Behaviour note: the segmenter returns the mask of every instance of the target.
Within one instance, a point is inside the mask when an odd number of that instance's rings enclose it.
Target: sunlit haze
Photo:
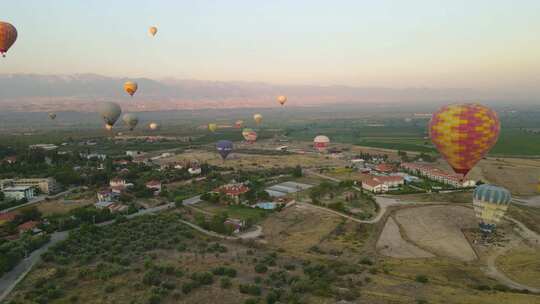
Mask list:
[[[344,85],[366,87],[416,87],[493,89],[503,92],[538,92],[537,85],[540,81],[540,17],[540,2],[532,0],[514,1],[323,1],[319,0],[287,1],[143,1],[139,0],[121,1],[51,1],[34,0],[30,1],[7,1],[2,4],[2,19],[16,25],[20,37],[6,60],[0,62],[0,73],[25,73],[58,74],[93,73],[109,76],[190,79],[232,81],[251,81],[283,84]],[[155,39],[148,38],[147,28],[155,24],[160,30]]]

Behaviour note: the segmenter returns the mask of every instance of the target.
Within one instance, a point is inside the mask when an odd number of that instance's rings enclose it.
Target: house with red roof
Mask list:
[[[227,184],[217,188],[212,191],[216,193],[220,193],[224,194],[229,197],[232,198],[235,203],[239,203],[240,201],[239,196],[249,191],[248,187],[241,183],[234,183],[230,184]]]
[[[17,214],[18,213],[12,212],[9,212],[5,213],[0,213],[0,225],[2,225],[6,223],[12,222],[16,218]]]
[[[368,191],[375,193],[383,193],[388,192],[390,188],[395,188],[400,186],[404,184],[404,178],[401,176],[377,176],[369,175],[364,179],[362,181],[362,188]]]
[[[395,165],[387,163],[383,163],[376,165],[374,168],[375,171],[379,171],[378,172],[387,174],[392,173],[397,171],[397,169]]]
[[[162,189],[162,184],[160,181],[156,180],[151,180],[145,184],[146,188],[151,190],[154,191],[154,195],[159,195]]]
[[[30,231],[37,233],[42,231],[36,227],[41,223],[37,221],[28,221],[18,226],[17,229],[18,230],[20,234]]]
[[[17,162],[17,156],[8,156],[3,159],[3,161],[4,163],[13,164]]]

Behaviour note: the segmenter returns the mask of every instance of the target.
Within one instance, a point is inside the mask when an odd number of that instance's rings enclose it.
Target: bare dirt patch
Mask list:
[[[380,253],[386,256],[397,258],[427,258],[434,257],[434,255],[403,239],[400,233],[399,227],[393,218],[389,217],[381,234],[377,243],[376,247],[379,252]]]
[[[403,209],[396,212],[395,217],[396,221],[402,228],[407,238],[418,246],[427,250],[439,256],[457,259],[464,261],[471,261],[477,258],[476,254],[462,232],[462,229],[475,228],[477,223],[472,209],[460,206],[427,206],[422,207]]]

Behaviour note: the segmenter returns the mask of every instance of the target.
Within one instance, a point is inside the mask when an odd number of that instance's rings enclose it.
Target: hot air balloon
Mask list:
[[[327,136],[321,135],[319,135],[314,138],[314,148],[320,152],[326,151],[327,147],[328,148],[330,141],[330,140]]]
[[[478,218],[481,231],[488,233],[492,232],[503,217],[507,210],[512,199],[510,193],[507,189],[492,185],[484,184],[477,187],[473,194],[473,205],[476,217]]]
[[[153,26],[151,26],[148,31],[151,36],[154,37],[157,33],[158,30],[157,27]]]
[[[280,104],[282,106],[286,103],[287,99],[287,97],[282,95],[280,96],[279,97],[278,95],[277,100]]]
[[[160,125],[159,124],[155,122],[151,122],[149,125],[149,129],[155,131],[155,130],[159,130],[160,129]]]
[[[485,106],[478,104],[456,104],[442,107],[432,117],[429,123],[429,132],[431,140],[439,152],[447,161],[456,173],[466,175],[475,164],[485,156],[497,141],[500,130],[500,123],[496,112]]]
[[[242,135],[246,141],[246,142],[250,143],[254,143],[255,142],[257,138],[257,134],[253,129],[249,128],[245,128],[242,132]]]
[[[235,123],[235,128],[241,128],[243,125],[244,121],[242,120],[237,120]]]
[[[1,22],[0,20],[0,53],[4,58],[5,54],[15,42],[17,38],[17,31],[15,27],[11,24],[6,22]]]
[[[131,132],[134,129],[138,123],[139,119],[138,118],[135,114],[131,113],[126,113],[122,118],[124,122],[128,127]]]
[[[128,93],[129,95],[133,97],[133,96],[136,92],[138,88],[138,84],[136,82],[130,81],[126,81],[124,84],[124,91]]]
[[[51,120],[55,120],[55,119],[57,115],[56,114],[51,112],[51,113],[48,114],[48,115]]]
[[[213,123],[209,123],[208,126],[208,130],[212,132],[215,132],[218,128],[217,124]]]
[[[113,125],[115,124],[119,117],[121,113],[121,109],[119,105],[115,103],[109,102],[105,102],[100,105],[99,112],[105,123],[108,130],[112,130]]]
[[[259,125],[262,121],[263,117],[262,115],[257,113],[258,114],[254,114],[253,118],[256,124]]]
[[[216,147],[217,150],[224,161],[233,150],[233,144],[231,141],[227,140],[221,140],[217,142]]]

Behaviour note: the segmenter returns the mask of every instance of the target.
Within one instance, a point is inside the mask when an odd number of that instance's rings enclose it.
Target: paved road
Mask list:
[[[514,197],[512,202],[517,204],[520,205],[528,206],[529,207],[540,208],[540,196],[536,196],[527,198]]]
[[[62,192],[56,194],[47,196],[46,195],[42,195],[35,197],[30,201],[26,203],[9,208],[1,210],[0,213],[5,213],[21,208],[35,204],[39,203],[45,200],[46,198],[55,199],[59,197],[70,193],[75,190],[79,188],[80,187],[75,187]]]
[[[50,242],[38,249],[32,252],[29,257],[20,262],[16,267],[9,272],[3,275],[0,279],[0,302],[4,300],[4,299],[13,289],[26,275],[32,268],[40,259],[41,255],[48,250],[48,248],[67,238],[69,234],[66,230],[65,232],[57,232],[52,234]]]

